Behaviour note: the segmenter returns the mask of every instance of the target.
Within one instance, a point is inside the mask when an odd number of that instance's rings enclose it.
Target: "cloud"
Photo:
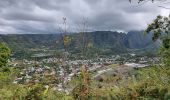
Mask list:
[[[160,2],[156,3],[150,3],[150,2],[143,4],[138,5],[135,2],[131,4],[126,0],[71,0],[0,0],[0,33],[37,33],[57,33],[61,32],[63,24],[62,18],[65,17],[67,18],[68,31],[80,31],[81,25],[85,18],[87,21],[88,31],[105,30],[120,30],[125,31],[136,30],[140,30],[145,29],[148,24],[159,14],[168,15],[169,10],[161,8],[157,6],[161,4]],[[170,5],[165,5],[168,6]]]

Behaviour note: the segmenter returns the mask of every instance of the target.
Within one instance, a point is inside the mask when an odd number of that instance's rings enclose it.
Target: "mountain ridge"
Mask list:
[[[97,31],[93,32],[87,32],[85,33],[88,39],[88,41],[92,42],[93,46],[94,49],[95,47],[95,50],[99,50],[101,52],[106,51],[104,52],[111,53],[117,53],[128,52],[129,50],[133,50],[137,49],[140,50],[147,49],[147,50],[151,49],[155,48],[154,49],[158,48],[158,44],[153,42],[152,39],[152,34],[148,34],[144,35],[145,34],[141,31],[131,31],[127,33],[112,31]],[[33,48],[47,48],[51,50],[63,49],[62,48],[64,47],[62,45],[61,34],[4,34],[6,35],[2,34],[0,36],[0,42],[4,42],[15,52],[17,52]],[[70,44],[69,49],[71,51],[81,51],[76,48],[81,42],[81,34],[79,33],[71,33],[73,34],[68,34],[71,38],[72,40]]]

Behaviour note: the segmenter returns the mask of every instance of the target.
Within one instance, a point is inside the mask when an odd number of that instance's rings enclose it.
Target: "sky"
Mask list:
[[[64,28],[63,22],[63,18],[66,18],[67,27],[67,31],[72,32],[78,32],[84,29],[87,31],[122,31],[127,32],[133,30],[144,30],[150,22],[151,23],[155,19],[157,15],[161,15],[166,16],[170,13],[170,9],[166,9],[162,7],[157,6],[163,6],[167,8],[170,7],[170,2],[165,3],[155,2],[156,3],[147,2],[139,4],[132,0],[132,4],[127,0],[0,0],[0,34],[30,34],[43,33],[41,34],[48,33],[61,33]],[[85,29],[84,27],[85,22]]]

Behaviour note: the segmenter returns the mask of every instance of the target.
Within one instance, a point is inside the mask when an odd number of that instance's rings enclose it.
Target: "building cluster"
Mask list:
[[[121,62],[118,60],[122,58],[127,62],[123,63],[128,66],[132,66],[137,67],[141,66],[142,63],[144,68],[148,62],[149,61],[155,62],[158,61],[158,58],[153,58],[141,57],[138,62],[139,63],[134,62],[137,60],[134,58],[135,54],[131,55],[131,58],[126,59],[126,57],[122,57],[118,55],[110,57],[111,58],[99,58],[91,60],[67,60],[65,61],[60,58],[46,58],[38,60],[27,60],[25,59],[21,61],[15,59],[11,62],[11,66],[19,68],[21,70],[18,76],[15,78],[14,83],[18,84],[22,84],[39,83],[43,84],[48,87],[50,86],[59,91],[65,91],[66,89],[65,85],[73,79],[73,77],[78,76],[81,72],[81,66],[84,65],[86,66],[87,71],[93,72],[97,70],[98,74],[102,73],[105,71],[110,70],[108,67],[108,65],[115,64]]]

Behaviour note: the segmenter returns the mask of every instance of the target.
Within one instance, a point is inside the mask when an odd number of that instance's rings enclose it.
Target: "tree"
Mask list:
[[[162,45],[160,51],[161,52],[159,52],[163,59],[162,59],[164,63],[166,66],[170,66],[170,14],[168,17],[164,17],[159,15],[151,24],[149,24],[146,30],[146,33],[153,33],[152,39],[154,40],[152,41],[155,41],[159,39],[160,41],[161,39]]]
[[[10,56],[11,51],[10,50],[5,44],[1,43],[0,44],[0,68],[1,68],[7,65],[8,60]]]
[[[82,59],[86,59],[91,55],[93,54],[90,54],[89,50],[90,52],[90,49],[94,48],[93,47],[93,43],[90,36],[87,31],[88,31],[88,20],[84,18],[81,25],[80,26],[80,32],[79,36],[77,40],[78,40],[77,43],[78,41],[78,46],[80,49]]]
[[[137,1],[139,3],[137,4],[144,3],[142,4],[149,2],[153,2],[151,3],[158,2],[160,3],[161,4],[157,6],[165,9],[169,9],[170,9],[170,8],[167,8],[166,5],[167,4],[169,4],[170,2],[169,0],[129,0],[130,4],[132,1]]]
[[[160,16],[156,16],[158,17],[150,24],[148,26],[146,30],[146,33],[152,32],[153,34],[152,40],[153,39],[155,41],[159,39],[162,40],[163,46],[164,48],[169,49],[170,47],[170,14],[168,17],[164,17],[159,15]]]
[[[153,2],[157,1],[162,2],[167,2],[169,0],[137,0],[139,4],[140,3],[145,1],[149,1]],[[129,0],[129,2],[136,1],[134,0]]]

